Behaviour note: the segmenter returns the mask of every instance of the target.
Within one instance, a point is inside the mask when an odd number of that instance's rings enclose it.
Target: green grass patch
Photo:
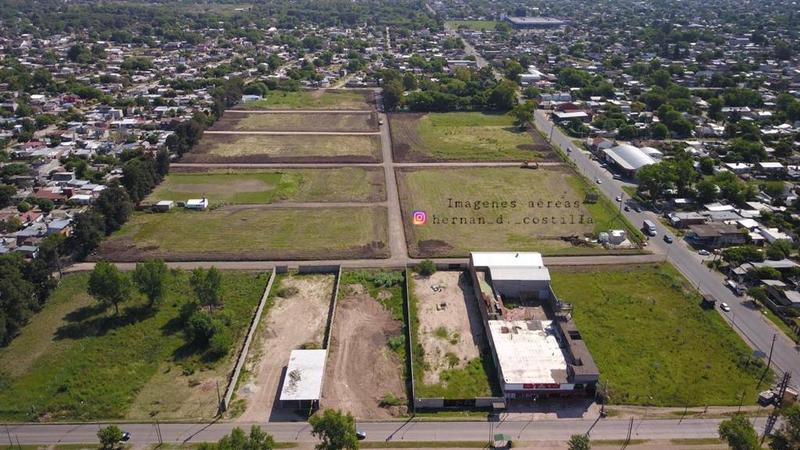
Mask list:
[[[510,115],[475,112],[453,112],[455,113],[395,114],[391,116],[391,128],[393,144],[396,155],[402,160],[430,159],[437,160],[511,160],[518,161],[538,159],[551,152],[550,146],[530,133],[515,126],[514,120]]]
[[[624,446],[628,445],[631,446],[640,445],[650,442],[646,439],[632,439],[628,440],[622,439],[592,439],[591,442],[592,445],[603,446]]]
[[[229,162],[247,163],[295,161],[338,160],[345,158],[362,162],[380,161],[381,143],[379,135],[340,135],[240,134],[206,134],[194,150],[184,155],[183,162]]]
[[[466,257],[470,251],[492,251],[501,250],[538,251],[547,255],[566,254],[595,254],[608,252],[600,246],[575,246],[567,239],[573,236],[595,236],[596,232],[615,228],[630,229],[611,203],[601,198],[595,205],[585,202],[585,184],[570,169],[546,167],[535,170],[503,168],[412,169],[399,172],[398,176],[403,214],[406,219],[406,234],[411,255],[415,257]],[[411,215],[416,209],[427,212],[427,224],[416,226],[410,224]]]
[[[602,193],[598,192],[597,198],[597,202],[593,203],[585,202],[584,205],[591,215],[594,220],[594,232],[597,233],[614,229],[621,229],[626,230],[628,236],[636,242],[642,242],[644,237],[640,230],[633,226],[621,212],[619,204],[614,203]],[[585,198],[593,189],[584,179],[575,176],[567,179],[567,181],[577,192],[581,192]]]
[[[386,209],[382,207],[302,208],[270,208],[254,206],[227,206],[207,211],[188,211],[178,210],[166,213],[135,213],[130,220],[101,247],[100,255],[111,260],[157,257],[170,260],[191,259],[237,259],[247,258],[260,260],[279,259],[303,259],[363,257],[368,258],[388,256],[386,229]]]
[[[600,370],[602,379],[608,383],[610,403],[622,404],[664,406],[737,405],[744,390],[746,403],[755,403],[758,381],[764,371],[764,362],[754,358],[750,349],[714,310],[700,308],[701,297],[683,277],[669,264],[573,271],[556,267],[551,269],[553,289],[561,300],[574,305],[573,317]],[[769,384],[769,375],[761,387]]]
[[[681,446],[686,445],[719,445],[724,443],[723,441],[717,438],[677,438],[675,439],[670,439],[670,443]]]
[[[217,393],[206,384],[225,379],[232,367],[234,355],[267,282],[267,275],[223,272],[223,291],[224,307],[215,313],[222,316],[236,343],[226,356],[216,360],[187,346],[177,317],[181,305],[193,299],[187,272],[171,271],[167,280],[167,294],[155,313],[146,307],[146,300],[137,294],[122,306],[120,316],[114,316],[111,309],[103,310],[86,293],[87,274],[69,275],[63,279],[45,307],[9,346],[0,350],[0,364],[4,389],[0,389],[0,419],[13,421],[89,420],[135,418],[142,419],[155,411],[159,417],[212,417],[216,413]]]
[[[446,25],[455,29],[462,28],[466,28],[473,31],[491,30],[495,30],[497,23],[496,21],[488,20],[451,20],[445,22]]]
[[[263,100],[249,102],[239,105],[239,109],[253,110],[264,109],[330,109],[353,110],[366,110],[371,108],[368,103],[369,91],[345,90],[300,90],[298,91],[270,91]]]
[[[315,202],[380,201],[385,199],[383,171],[351,167],[347,168],[309,170],[301,169],[288,169],[277,171],[252,171],[218,170],[206,172],[180,173],[170,173],[148,198],[148,201],[156,202],[162,200],[184,201],[190,198],[207,197],[212,204],[264,204],[282,201],[301,202]]]

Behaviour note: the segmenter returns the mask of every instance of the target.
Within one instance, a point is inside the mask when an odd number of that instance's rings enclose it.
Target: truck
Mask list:
[[[652,221],[648,220],[644,220],[643,223],[642,230],[647,234],[650,236],[656,236],[657,232],[656,226],[655,225]]]

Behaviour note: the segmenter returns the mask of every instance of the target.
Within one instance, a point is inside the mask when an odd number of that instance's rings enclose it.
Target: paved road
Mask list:
[[[717,429],[720,419],[690,419],[681,421],[677,418],[668,420],[631,420],[606,419],[599,421],[585,419],[525,420],[502,420],[498,422],[378,422],[358,424],[358,429],[366,432],[370,441],[486,441],[495,433],[505,433],[514,440],[531,441],[565,441],[573,434],[588,433],[594,439],[625,439],[631,429],[632,439],[708,438],[717,436]],[[218,440],[236,426],[248,429],[252,425],[259,425],[279,442],[316,442],[307,423],[225,423],[203,424],[160,424],[160,430],[164,443],[214,442]],[[33,444],[46,445],[97,442],[96,433],[101,424],[69,425],[53,425],[9,425],[0,435],[9,434],[14,442],[19,439],[20,444]],[[132,434],[131,445],[141,445],[159,443],[156,428],[153,424],[126,424],[121,427]],[[754,421],[757,430],[762,430],[766,419],[757,417]]]
[[[781,371],[790,371],[793,375],[793,384],[798,385],[800,381],[800,352],[793,342],[757,311],[753,310],[742,302],[742,297],[735,296],[724,284],[724,277],[716,271],[712,271],[703,264],[703,258],[692,251],[684,241],[676,239],[676,243],[668,244],[660,238],[666,234],[672,234],[659,221],[656,213],[645,211],[639,214],[632,210],[628,212],[620,211],[635,225],[642,224],[644,219],[649,219],[657,225],[658,237],[650,240],[648,248],[655,252],[662,254],[704,294],[726,303],[731,307],[731,312],[721,314],[749,344],[753,349],[763,355],[768,355],[775,335],[775,342],[772,362]],[[611,199],[620,195],[627,197],[622,188],[623,182],[613,179],[611,174],[594,161],[567,136],[554,126],[543,109],[535,112],[535,125],[547,136],[552,136],[552,143],[565,150],[581,172],[593,180],[600,179],[603,183],[596,186]]]

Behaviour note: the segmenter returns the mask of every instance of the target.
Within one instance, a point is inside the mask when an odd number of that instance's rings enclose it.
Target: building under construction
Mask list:
[[[551,287],[549,270],[543,264],[541,254],[530,252],[472,252],[470,258],[469,270],[477,297],[486,332],[503,394],[508,400],[543,397],[593,395],[599,378],[599,372],[571,316],[571,306],[558,300]]]

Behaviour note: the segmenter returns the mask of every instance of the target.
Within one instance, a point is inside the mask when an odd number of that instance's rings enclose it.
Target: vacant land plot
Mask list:
[[[406,392],[404,377],[405,342],[403,336],[403,299],[401,287],[404,276],[399,272],[348,272],[343,275],[334,321],[321,403],[321,407],[340,409],[350,412],[358,419],[378,419],[395,417],[405,412]]]
[[[403,114],[391,114],[390,119],[393,150],[396,159],[400,161],[433,161],[456,160],[490,161],[515,160],[513,161],[552,159],[555,155],[550,147],[538,134],[520,130],[514,126],[512,117],[505,114],[491,114],[475,112],[459,112],[453,113]]]
[[[380,162],[380,136],[376,135],[269,135],[247,134],[206,134],[193,151],[183,156],[183,162],[205,162],[209,163],[220,162],[243,163],[297,162]]]
[[[493,30],[496,28],[497,22],[489,20],[454,20],[452,21],[446,21],[446,25],[454,29],[465,28],[475,31],[488,30]]]
[[[265,275],[224,272],[222,283],[223,307],[214,314],[225,315],[234,342],[227,356],[214,360],[187,345],[178,318],[181,306],[194,299],[187,272],[171,271],[168,276],[166,296],[154,311],[146,306],[146,300],[137,294],[120,308],[119,317],[99,306],[86,292],[87,274],[71,275],[64,278],[44,308],[9,346],[0,350],[0,419],[17,421],[93,420],[114,419],[150,420],[154,417],[166,419],[210,419],[216,414],[218,403],[216,388],[218,382],[223,387],[232,368],[237,347],[241,342],[253,311],[260,299],[267,280]]]
[[[750,349],[713,309],[702,309],[700,296],[671,265],[631,266],[602,269],[571,270],[557,267],[551,269],[553,288],[560,299],[574,306],[573,317],[600,370],[601,376],[607,382],[611,403],[668,406],[737,405],[743,392],[745,404],[755,402],[758,382],[765,365],[762,361],[755,360]]]
[[[282,373],[288,362],[291,351],[302,348],[321,348],[332,296],[335,276],[330,274],[280,274],[272,287],[269,300],[270,309],[259,325],[258,331],[245,366],[248,376],[240,380],[236,398],[246,402],[246,408],[239,420],[246,421],[263,421],[287,418],[291,413],[277,414],[273,412],[273,405],[280,392],[280,385]]]
[[[302,90],[298,91],[270,91],[263,100],[244,103],[239,105],[238,109],[250,110],[267,109],[321,109],[344,110],[366,110],[371,108],[372,92],[367,90]]]
[[[164,200],[184,201],[188,199],[206,197],[213,204],[251,204],[281,202],[373,202],[385,200],[385,188],[383,169],[350,167],[348,168],[319,169],[243,170],[214,170],[170,173],[146,200],[153,202]]]
[[[535,170],[511,168],[405,169],[397,174],[410,254],[416,257],[441,256],[465,256],[472,250],[533,250],[551,254],[576,254],[604,251],[599,247],[575,246],[567,239],[574,236],[592,235],[596,230],[595,215],[602,212],[604,217],[612,217],[611,228],[624,228],[626,224],[620,215],[613,215],[614,210],[606,211],[604,204],[587,205],[579,179],[569,169],[548,167]],[[427,225],[411,225],[412,212],[421,210],[427,214]]]
[[[410,286],[415,340],[414,355],[416,397],[439,397],[461,399],[493,395],[494,372],[485,372],[482,353],[488,350],[477,302],[468,274],[461,272],[436,272],[428,278],[413,274]]]
[[[280,112],[249,113],[233,110],[225,113],[224,117],[217,121],[211,129],[217,131],[315,131],[319,132],[342,131],[353,131],[357,132],[374,131],[378,129],[378,123],[377,114],[373,112],[361,113],[307,112],[298,113]]]
[[[378,207],[293,208],[254,206],[226,206],[208,211],[175,211],[167,213],[137,213],[116,233],[101,246],[98,257],[116,261],[135,261],[154,257],[172,261],[191,260],[239,260],[380,258],[388,257],[386,208]]]

